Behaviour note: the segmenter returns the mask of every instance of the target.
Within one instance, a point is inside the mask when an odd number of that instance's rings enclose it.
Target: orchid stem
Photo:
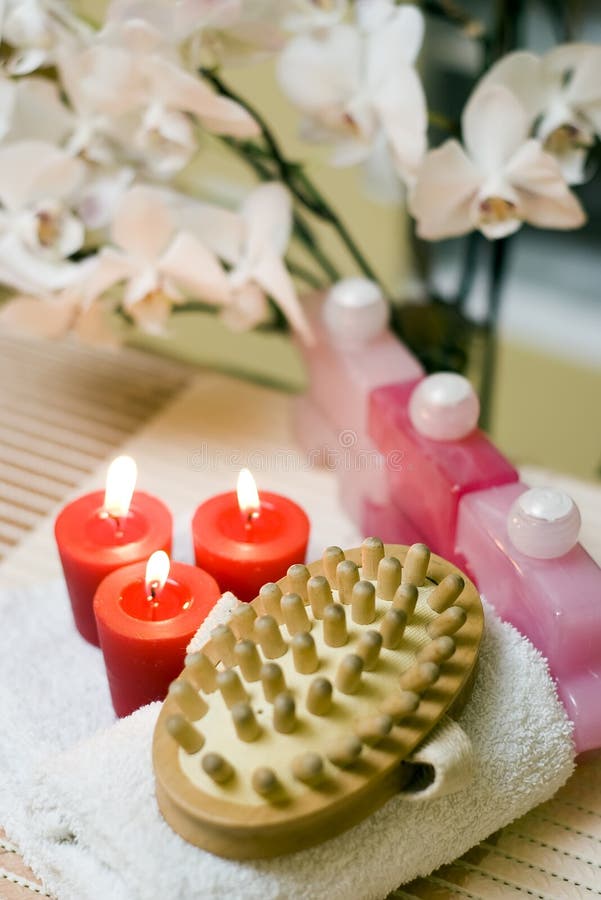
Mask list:
[[[382,287],[379,277],[369,263],[346,226],[324,198],[300,164],[289,161],[285,156],[273,131],[259,112],[243,98],[229,88],[214,69],[201,69],[201,74],[223,95],[241,105],[257,122],[266,146],[267,154],[249,141],[241,145],[243,153],[259,174],[257,154],[261,155],[264,162],[267,158],[274,163],[278,176],[287,186],[296,200],[310,212],[330,225],[336,232],[362,274]],[[338,279],[340,275],[331,266],[331,277]],[[226,140],[229,146],[233,146],[237,143],[231,138]],[[312,250],[316,253],[317,243]],[[270,170],[269,177],[274,177]],[[320,262],[323,268],[323,257]]]

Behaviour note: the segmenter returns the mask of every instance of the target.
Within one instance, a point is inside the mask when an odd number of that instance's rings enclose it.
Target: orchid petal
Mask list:
[[[262,259],[253,269],[253,278],[278,305],[293,329],[298,333],[307,344],[312,344],[314,339],[309,323],[300,303],[292,280],[282,260],[274,253],[265,253]]]
[[[361,38],[359,32],[349,25],[340,25],[318,35],[300,35],[290,41],[280,55],[277,66],[277,77],[282,89],[291,102],[301,110],[313,113],[343,105],[359,90],[361,75]]]
[[[415,62],[422,46],[425,28],[424,15],[415,5],[404,4],[399,7],[393,7],[391,18],[368,36],[367,64],[368,68],[368,82],[375,88],[389,78],[397,76],[398,71]]]
[[[128,311],[136,324],[143,332],[157,336],[166,334],[166,326],[170,316],[173,304],[171,299],[163,293],[157,292],[145,295],[143,299],[133,304]]]
[[[510,90],[521,103],[532,120],[543,110],[555,85],[545,78],[545,67],[542,59],[535,54],[527,51],[517,51],[504,56],[490,68],[479,83],[478,90],[494,85],[503,86]]]
[[[15,82],[15,103],[10,130],[10,140],[36,139],[58,144],[63,143],[73,126],[73,115],[61,101],[57,85],[46,78],[32,77]]]
[[[568,101],[572,103],[579,112],[587,117],[593,123],[597,133],[601,135],[601,47],[596,46],[591,48],[574,71],[565,93]]]
[[[58,291],[74,283],[80,276],[79,265],[61,260],[55,262],[44,258],[30,251],[22,242],[16,234],[9,232],[0,239],[0,281],[24,293],[36,293],[42,291]]]
[[[530,140],[515,154],[506,168],[506,175],[520,195],[520,211],[523,218],[531,224],[542,228],[567,229],[578,228],[586,222],[586,216],[579,201],[566,185],[557,162],[552,156],[544,151],[538,141]]]
[[[134,270],[132,263],[124,254],[109,247],[105,247],[94,258],[92,265],[88,269],[83,280],[82,291],[85,303],[90,304],[100,297],[113,286],[131,277]]]
[[[217,132],[238,137],[251,137],[259,134],[259,127],[250,114],[238,103],[217,94],[199,78],[192,75],[168,61],[157,56],[152,56],[146,63],[145,69],[151,94],[168,106],[191,113],[199,117],[203,123]]]
[[[364,166],[364,173],[366,192],[378,203],[385,205],[398,204],[404,200],[405,192],[385,134],[383,131],[373,144]]]
[[[393,150],[398,170],[405,180],[413,179],[427,149],[427,110],[425,96],[421,82],[415,70],[408,65],[398,69],[398,79],[390,80],[374,95],[373,103]]]
[[[229,329],[235,332],[242,332],[253,328],[265,321],[269,318],[270,308],[266,296],[259,286],[253,283],[249,283],[235,291],[231,302],[220,311],[220,318]]]
[[[149,265],[144,268],[134,271],[131,276],[125,287],[122,304],[124,309],[131,312],[135,305],[156,294],[165,294],[166,292],[161,290],[161,279],[157,268],[151,265]]]
[[[261,257],[264,248],[271,249],[279,255],[283,255],[289,243],[292,226],[292,202],[288,190],[279,182],[268,182],[260,185],[248,194],[239,212],[247,226],[247,235],[245,249],[245,258],[252,266],[254,260]]]
[[[233,266],[238,264],[242,258],[246,228],[245,223],[241,215],[230,210],[204,203],[194,203],[190,202],[183,206],[179,212],[178,218],[183,227],[195,234],[202,242],[206,246],[221,259]]]
[[[291,11],[285,14],[281,22],[282,27],[287,31],[296,32],[329,28],[340,22],[346,12],[348,4],[346,0],[333,0],[328,4],[322,5],[311,0],[296,0]]]
[[[496,240],[504,238],[518,231],[522,226],[522,221],[517,217],[512,219],[506,219],[496,222],[487,222],[477,221],[475,225],[488,240]]]
[[[492,174],[500,170],[527,138],[530,128],[530,122],[525,109],[508,89],[500,85],[486,85],[476,88],[463,111],[462,122],[464,142],[469,155],[485,175]]]
[[[104,303],[94,303],[86,309],[81,310],[74,323],[73,332],[82,343],[90,345],[109,349],[118,347],[121,342],[110,322],[107,309]]]
[[[451,140],[427,154],[418,173],[417,180],[409,199],[409,208],[418,224],[418,234],[429,241],[464,234],[474,229],[470,211],[473,199],[480,185],[481,177],[476,168],[457,141]]]
[[[10,56],[6,64],[6,73],[16,76],[24,76],[28,75],[44,66],[48,61],[48,49],[32,47],[18,50]]]
[[[170,278],[192,296],[210,303],[225,304],[230,298],[230,287],[226,273],[215,256],[196,238],[191,233],[179,232],[159,262],[159,271]]]
[[[76,311],[74,306],[70,303],[56,302],[50,299],[46,300],[37,297],[21,295],[13,298],[4,304],[0,310],[0,328],[5,332],[16,334],[22,334],[40,339],[57,339],[64,335],[69,329],[74,319]]]
[[[356,138],[357,139],[341,140],[338,141],[328,159],[329,164],[335,167],[343,168],[354,166],[366,161],[370,154],[371,149],[369,141]]]
[[[112,237],[115,243],[127,252],[144,260],[155,260],[158,255],[164,251],[172,237],[175,227],[174,215],[169,203],[167,192],[151,187],[135,186],[124,194],[118,206],[112,226]]]
[[[15,82],[6,78],[0,78],[0,140],[4,139],[12,127],[16,105],[16,94],[17,88]]]
[[[72,192],[82,180],[85,172],[83,164],[78,160],[71,159],[66,153],[46,142],[32,140],[15,142],[0,148],[0,199],[6,207],[13,210],[40,199],[60,198]]]
[[[79,215],[87,228],[94,230],[106,227],[114,217],[117,206],[121,198],[133,180],[135,174],[133,168],[123,167],[112,171],[108,170],[102,171],[97,175],[88,178],[78,196],[77,209]]]

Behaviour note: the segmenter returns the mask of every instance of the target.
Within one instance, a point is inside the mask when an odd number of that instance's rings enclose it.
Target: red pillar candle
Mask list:
[[[115,569],[134,562],[146,561],[154,550],[163,549],[170,554],[172,539],[172,517],[166,506],[158,499],[139,491],[134,492],[136,469],[134,461],[128,457],[118,457],[109,468],[105,492],[98,491],[82,496],[66,506],[58,515],[55,525],[55,536],[71,603],[76,626],[82,636],[91,643],[98,645],[98,635],[92,605],[95,592],[102,579]]]
[[[290,565],[305,560],[310,525],[307,515],[296,503],[278,494],[262,491],[260,498],[248,469],[241,471],[237,491],[218,495],[201,504],[194,514],[192,525],[196,564],[214,575],[222,590],[230,590],[241,600],[248,602],[256,597],[262,584],[282,578]]]
[[[152,555],[147,563],[136,563],[113,571],[100,584],[94,598],[94,611],[113,704],[116,714],[121,717],[152,701],[164,699],[170,684],[183,670],[187,645],[221,594],[217,583],[209,574],[195,567],[175,562],[170,564],[167,555],[159,552]],[[151,567],[162,560],[166,562],[166,572],[154,574]]]

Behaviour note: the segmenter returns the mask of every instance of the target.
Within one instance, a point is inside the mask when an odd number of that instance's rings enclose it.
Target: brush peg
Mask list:
[[[276,695],[273,704],[273,724],[276,731],[287,734],[292,732],[296,726],[297,722],[296,715],[296,707],[294,699],[290,693],[286,691]]]
[[[398,609],[406,613],[408,619],[413,615],[418,598],[418,591],[416,585],[409,583],[403,583],[395,592],[392,603],[393,608]]]
[[[386,611],[381,623],[380,628],[384,648],[392,650],[397,649],[401,643],[407,622],[407,618],[406,613],[399,609],[392,607]]]
[[[360,580],[353,586],[351,598],[351,614],[353,622],[357,624],[364,625],[371,624],[375,618],[375,589],[371,581]]]
[[[286,690],[286,685],[284,675],[280,666],[276,663],[271,662],[263,664],[260,674],[265,699],[269,702],[273,702],[276,696]]]
[[[424,543],[416,543],[411,546],[408,551],[405,560],[402,576],[403,582],[414,584],[417,587],[422,586],[425,581],[430,559],[430,550]]]
[[[439,665],[451,658],[455,652],[456,646],[455,642],[451,636],[444,635],[431,641],[422,648],[417,655],[417,659],[421,662],[432,662]]]
[[[261,797],[268,798],[272,797],[280,790],[280,784],[276,775],[272,768],[264,767],[259,767],[253,771],[251,779],[252,787]]]
[[[427,631],[432,640],[445,635],[449,636],[454,634],[462,628],[466,621],[467,616],[465,611],[462,607],[456,606],[452,606],[427,625]]]
[[[195,688],[208,694],[214,691],[216,687],[216,670],[213,664],[204,653],[199,651],[187,655],[185,659],[185,674]]]
[[[363,660],[365,671],[373,671],[377,665],[383,641],[381,633],[375,630],[370,630],[361,634],[357,647],[357,653]]]
[[[249,699],[237,673],[234,669],[228,669],[217,673],[217,686],[227,707],[230,709],[237,703],[243,702]]]
[[[339,601],[344,604],[350,604],[352,597],[352,590],[354,586],[359,580],[359,570],[357,566],[353,561],[344,559],[337,567],[337,578],[339,597]]]
[[[181,714],[175,714],[168,717],[166,721],[166,729],[171,736],[187,754],[195,754],[203,747],[205,740],[201,732],[196,728]]]
[[[303,601],[300,595],[296,593],[287,593],[282,597],[281,606],[284,622],[291,636],[302,632],[306,632],[310,630],[311,626]]]
[[[439,677],[440,671],[439,666],[431,662],[416,662],[407,670],[403,674],[399,680],[400,687],[404,690],[420,694],[435,683]]]
[[[361,577],[364,579],[376,579],[378,570],[378,566],[384,555],[384,547],[383,543],[379,538],[373,537],[368,537],[363,542],[361,548]]]
[[[349,654],[343,658],[338,667],[335,684],[337,689],[344,694],[352,694],[356,692],[360,686],[362,673],[364,666],[362,658],[356,654]]]
[[[324,775],[324,765],[322,757],[318,754],[313,752],[306,752],[294,758],[291,765],[293,776],[299,781],[310,787],[316,787],[323,781]]]
[[[211,751],[203,756],[201,762],[202,767],[206,774],[217,784],[223,784],[230,780],[234,774],[234,770],[230,763],[224,757],[219,754]]]
[[[184,715],[191,721],[195,721],[203,717],[206,713],[208,709],[207,703],[187,680],[181,678],[171,683],[169,688],[168,695],[174,698]]]
[[[326,644],[331,647],[339,647],[345,645],[348,639],[348,634],[346,622],[346,614],[343,606],[338,603],[332,603],[325,608],[323,619],[323,628],[324,640]]]
[[[350,735],[333,744],[327,754],[328,760],[338,767],[343,768],[351,766],[358,760],[362,750],[362,741],[355,735]]]
[[[337,574],[337,565],[345,559],[345,555],[341,548],[334,546],[330,546],[324,550],[322,557],[322,565],[323,571],[332,589],[338,589]]]
[[[378,564],[377,577],[377,586],[376,590],[377,596],[386,601],[392,601],[396,591],[401,584],[402,576],[402,567],[400,561],[395,557],[383,557]]]
[[[219,625],[211,631],[211,642],[224,666],[229,667],[235,665],[234,651],[236,640],[234,633],[228,625]]]
[[[417,710],[420,703],[420,695],[412,691],[403,690],[403,691],[391,695],[382,703],[381,708],[382,713],[389,715],[397,725]]]
[[[254,625],[257,615],[252,605],[245,603],[235,608],[232,613],[230,619],[231,628],[235,635],[239,640],[253,637],[254,631]]]
[[[254,641],[246,639],[239,642],[235,648],[235,658],[244,678],[248,682],[255,682],[259,680],[261,667],[261,660]]]
[[[391,733],[393,725],[393,718],[388,714],[380,714],[360,721],[356,727],[356,735],[363,743],[369,746],[375,746]]]
[[[231,710],[232,718],[238,737],[245,742],[252,742],[260,735],[260,727],[256,719],[252,708],[248,702],[239,702],[234,705]]]
[[[259,591],[259,595],[262,605],[263,614],[272,616],[277,622],[281,624],[283,620],[281,610],[281,605],[282,591],[276,583],[270,582],[263,585]]]
[[[319,665],[319,661],[316,648],[315,641],[309,632],[301,632],[293,637],[291,643],[294,664],[296,671],[302,674],[310,674],[316,671]]]
[[[275,618],[269,615],[265,615],[257,618],[255,625],[255,635],[257,640],[260,645],[264,655],[268,659],[275,659],[284,655],[287,651],[287,645],[283,638],[279,627]]]
[[[444,577],[431,593],[428,598],[428,603],[432,610],[439,614],[444,612],[456,602],[465,587],[465,581],[459,574],[451,573]]]
[[[314,715],[327,715],[331,708],[332,704],[332,696],[333,690],[331,682],[327,679],[322,677],[317,677],[312,681],[307,694],[307,699],[306,703],[308,711]]]
[[[307,589],[308,597],[312,612],[315,619],[322,619],[324,610],[326,606],[333,602],[332,593],[329,582],[325,576],[318,576],[311,577],[307,583]]]
[[[310,573],[307,567],[303,564],[294,564],[288,568],[287,575],[288,593],[295,593],[299,595],[305,604],[308,602],[307,583],[310,577]]]

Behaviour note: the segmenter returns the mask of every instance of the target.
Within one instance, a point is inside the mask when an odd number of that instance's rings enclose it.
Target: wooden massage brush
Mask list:
[[[271,857],[313,846],[356,824],[403,788],[411,770],[404,762],[445,714],[457,711],[469,698],[483,627],[483,612],[477,589],[456,568],[418,543],[409,548],[369,538],[360,547],[346,551],[330,546],[316,564],[292,566],[279,582],[264,585],[254,602],[236,607],[226,624],[216,627],[201,651],[188,656],[181,676],[172,684],[154,731],[153,755],[158,803],[166,820],[184,839],[217,855],[237,859]]]

